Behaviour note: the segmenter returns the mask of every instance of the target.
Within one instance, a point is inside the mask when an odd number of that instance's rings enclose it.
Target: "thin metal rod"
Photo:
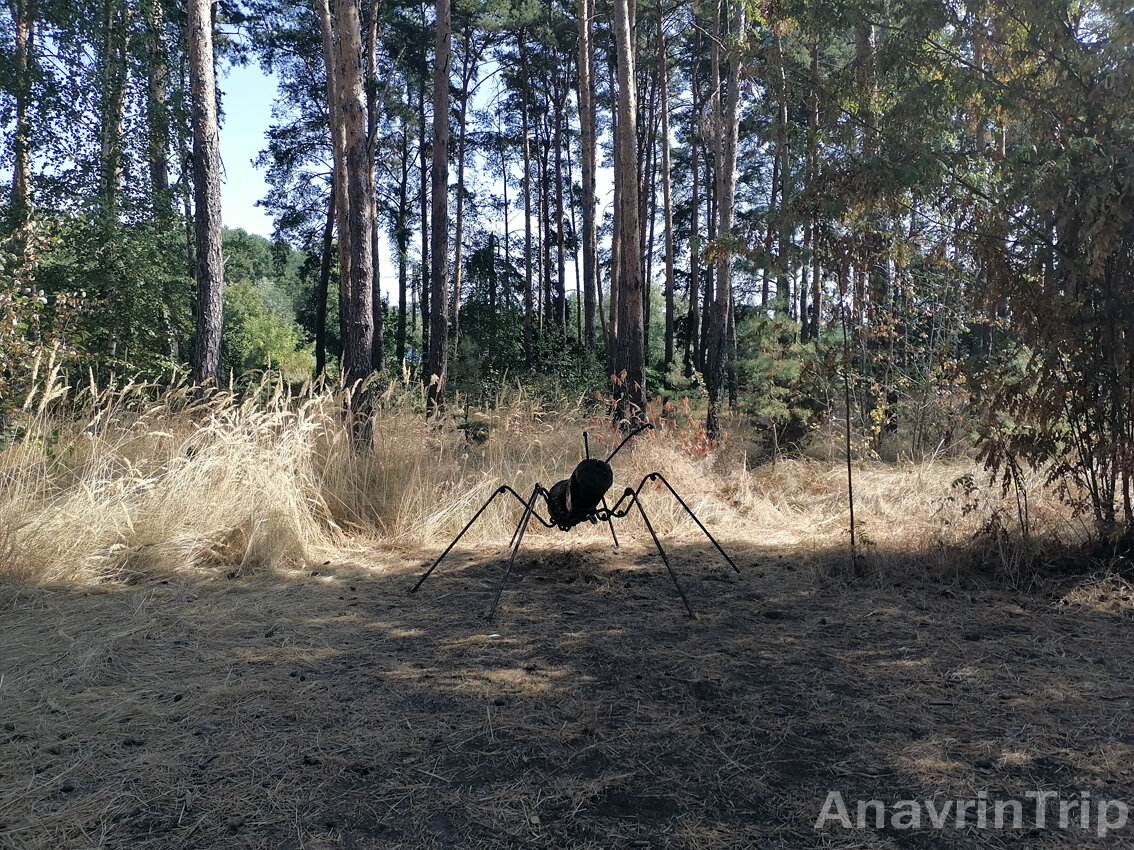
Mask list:
[[[648,481],[659,480],[664,484],[681,506],[689,515],[731,567],[739,574],[740,570],[718,542],[676,491],[660,473],[655,472],[648,475],[643,478],[637,489],[627,488],[621,497],[607,512],[608,517],[617,518],[625,517],[631,509],[632,505],[645,485]],[[621,507],[626,501],[626,508]]]
[[[606,521],[610,529],[615,547],[619,547],[617,536],[613,525],[613,521],[608,508],[605,496],[603,496],[601,502],[603,510],[606,516]]]
[[[622,441],[618,446],[606,459],[607,464],[613,458],[630,439],[645,430],[652,430],[654,426],[651,424],[647,423],[630,432]]]
[[[555,524],[543,518],[533,506],[532,512],[532,516],[546,528],[554,528]],[[520,525],[523,521],[522,517],[519,524],[518,523],[508,544],[510,549],[515,542],[516,537],[519,532]],[[527,501],[513,490],[512,493],[522,505],[527,506]]]
[[[409,591],[410,594],[415,593],[424,582],[461,539],[488,507],[497,497],[506,493],[511,494],[526,508],[528,504],[526,500],[510,487],[506,485],[502,485],[491,495],[456,537]],[[536,513],[536,517],[547,527],[552,527]]]
[[[688,612],[689,618],[695,620],[696,616],[692,608],[662,545],[645,511],[640,498],[636,494],[632,500],[637,506],[642,517],[669,574]]]
[[[516,538],[524,521],[527,512],[525,512],[517,524],[510,539],[508,546],[509,550],[514,546]]]
[[[654,477],[662,482],[712,543],[721,555],[735,571],[739,574],[740,570],[718,542],[676,491],[660,473],[654,473]]]
[[[488,621],[493,620],[504,587],[511,572],[534,509],[535,502],[543,489],[538,483],[534,488],[530,499],[527,503],[524,515],[520,525],[519,532],[505,571],[497,588],[493,602],[487,616]]]

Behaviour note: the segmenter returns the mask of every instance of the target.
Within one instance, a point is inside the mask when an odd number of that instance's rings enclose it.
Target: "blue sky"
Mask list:
[[[251,163],[266,145],[265,135],[271,121],[271,106],[276,94],[275,80],[265,75],[256,64],[240,67],[230,67],[222,76],[218,85],[222,92],[223,123],[221,129],[221,150],[224,169],[222,191],[222,217],[225,227],[238,228],[271,238],[273,226],[271,218],[262,209],[254,205],[269,191],[262,172]]]

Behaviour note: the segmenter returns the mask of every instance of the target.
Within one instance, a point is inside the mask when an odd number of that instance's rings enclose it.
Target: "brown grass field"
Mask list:
[[[965,496],[951,483],[973,469],[966,461],[856,465],[856,490],[865,543],[859,570],[847,566],[845,469],[802,459],[749,469],[740,444],[703,457],[672,431],[642,436],[614,460],[616,493],[655,468],[664,471],[739,564],[734,574],[663,491],[647,491],[647,506],[699,617],[689,620],[639,518],[620,520],[617,550],[602,526],[530,534],[493,623],[483,619],[505,565],[517,504],[494,508],[414,597],[406,590],[500,482],[524,490],[565,477],[579,457],[582,426],[602,448],[617,438],[601,425],[515,400],[487,420],[494,427],[483,446],[397,410],[379,417],[372,452],[351,453],[333,402],[322,397],[201,405],[132,388],[111,397],[91,391],[85,415],[57,419],[30,399],[24,435],[0,454],[0,848],[83,848],[861,848],[1134,847],[1131,825],[1100,835],[1096,807],[1087,826],[1037,828],[1026,809],[1019,830],[947,825],[814,828],[829,791],[841,792],[854,819],[856,801],[1028,800],[1038,792],[1134,805],[1131,642],[1134,588],[1113,569],[1084,575],[1031,564],[1001,530],[1016,515],[1017,495],[982,486]],[[1076,528],[1034,485],[1029,508],[1036,528],[1065,541]]]

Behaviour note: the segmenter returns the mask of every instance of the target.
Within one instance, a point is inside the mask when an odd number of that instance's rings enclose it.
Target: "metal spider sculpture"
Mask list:
[[[611,506],[607,505],[606,494],[614,482],[610,461],[632,437],[654,426],[647,424],[629,433],[605,460],[591,458],[587,432],[583,433],[585,457],[576,467],[569,478],[559,481],[549,489],[536,482],[530,497],[526,500],[511,487],[502,484],[486,501],[456,537],[408,592],[415,593],[495,499],[504,494],[512,495],[525,509],[510,542],[511,555],[486,618],[493,620],[504,587],[511,573],[524,536],[533,517],[546,527],[567,531],[584,522],[608,524],[616,548],[618,544],[612,519],[626,517],[636,505],[691,619],[696,617],[693,610],[642,503],[641,492],[648,482],[660,481],[676,499],[731,567],[739,574],[740,570],[691,509],[660,472],[652,472],[644,477],[637,488],[626,488],[621,497]],[[544,518],[535,507],[541,497],[546,504],[548,519]]]

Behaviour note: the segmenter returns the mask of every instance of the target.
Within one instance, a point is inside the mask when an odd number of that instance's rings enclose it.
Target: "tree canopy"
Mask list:
[[[509,381],[549,394],[601,395],[616,416],[632,419],[686,398],[712,441],[738,422],[757,430],[765,452],[800,450],[811,432],[841,418],[865,451],[886,455],[896,432],[913,455],[976,441],[988,464],[1009,474],[1022,463],[1042,464],[1108,535],[1134,526],[1134,374],[1129,347],[1134,334],[1133,29],[1126,6],[1113,0],[792,0],[771,4],[457,0],[449,5],[363,0],[226,0],[215,8],[216,55],[259,64],[279,79],[279,94],[260,160],[272,189],[262,203],[275,220],[274,240],[225,231],[222,374],[277,367],[293,378],[418,381],[436,416],[457,396],[483,402]],[[11,409],[45,352],[100,379],[130,371],[156,375],[197,362],[204,254],[194,241],[193,108],[204,96],[190,85],[190,23],[183,8],[166,0],[14,0],[0,23],[0,362],[0,410]]]

